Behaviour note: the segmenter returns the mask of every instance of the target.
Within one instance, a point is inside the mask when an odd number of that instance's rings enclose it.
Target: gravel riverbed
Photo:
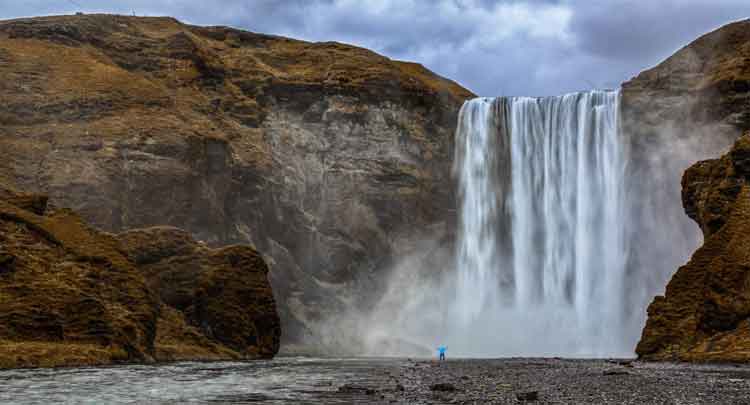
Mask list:
[[[405,361],[395,369],[390,371],[385,385],[369,387],[375,391],[361,392],[357,401],[391,403],[498,403],[581,404],[750,404],[750,365],[709,365],[632,362],[628,360],[517,359],[477,360],[458,360],[440,362],[432,361]]]

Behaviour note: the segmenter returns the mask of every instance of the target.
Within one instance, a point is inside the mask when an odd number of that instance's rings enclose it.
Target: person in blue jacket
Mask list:
[[[448,347],[440,345],[442,346],[439,346],[437,350],[438,350],[439,358],[440,361],[444,361],[445,359],[445,353]]]

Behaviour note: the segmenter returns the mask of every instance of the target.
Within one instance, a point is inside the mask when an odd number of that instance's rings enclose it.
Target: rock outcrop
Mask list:
[[[630,238],[632,255],[629,273],[651,286],[664,286],[674,272],[702,242],[700,232],[685,214],[680,205],[680,179],[684,171],[697,161],[717,157],[725,153],[742,133],[750,128],[750,96],[747,85],[750,79],[750,21],[746,20],[726,25],[699,38],[653,68],[645,71],[622,85],[621,113],[623,134],[629,141],[629,162],[626,178],[627,193],[632,199],[630,218],[634,234]],[[645,290],[641,292],[641,301],[631,307],[640,307],[651,300],[654,294],[664,293],[661,287],[657,290]]]
[[[279,321],[267,276],[267,268],[261,256],[251,247],[240,246],[212,249],[195,242],[186,232],[171,228],[154,228],[130,231],[120,235],[99,232],[86,225],[77,214],[68,209],[48,209],[45,196],[18,193],[3,185],[0,189],[0,367],[22,367],[86,365],[194,359],[234,359],[271,357],[278,351],[280,335]]]
[[[160,300],[167,308],[167,314],[159,324],[162,328],[157,328],[156,353],[159,360],[175,360],[195,358],[195,350],[204,350],[208,358],[218,357],[202,348],[207,345],[218,353],[223,353],[226,347],[231,350],[230,358],[270,358],[278,352],[281,332],[279,319],[267,275],[268,269],[260,254],[251,247],[237,245],[214,249],[195,242],[187,232],[174,227],[154,227],[127,231],[117,236],[120,248],[144,275],[150,288],[158,293]],[[176,328],[169,318],[177,316],[178,325],[192,325],[196,330]]]
[[[663,296],[657,296],[648,308],[648,319],[636,351],[642,360],[750,361],[750,327],[748,320],[745,257],[750,251],[746,243],[748,191],[744,177],[748,138],[739,136],[750,129],[750,19],[729,24],[696,40],[656,67],[644,72],[623,86],[623,128],[631,143],[630,193],[639,196],[634,219],[640,214],[641,230],[661,238],[638,238],[633,249],[636,261],[647,256],[649,262],[664,267],[678,259],[686,245],[700,246],[700,233],[692,222],[682,220],[685,212],[698,224],[703,235],[703,244],[672,277]],[[634,270],[663,274],[663,269],[643,266],[641,261],[633,266]],[[732,151],[720,159],[694,161],[717,157],[726,152],[733,143]],[[678,176],[685,170],[680,195]],[[681,196],[684,212],[674,204]],[[665,229],[680,230],[670,235],[665,234]]]
[[[665,295],[657,297],[648,309],[649,317],[636,351],[641,359],[652,360],[721,361],[750,361],[750,237],[750,137],[750,132],[737,141],[730,152],[719,159],[698,162],[685,172],[683,179],[683,203],[687,214],[699,224],[705,237],[704,245],[696,251],[690,261],[678,270],[667,286]]]
[[[21,189],[47,193],[55,205],[73,208],[97,228],[113,232],[155,225],[179,226],[213,247],[248,242],[265,254],[284,327],[284,340],[289,343],[315,343],[317,325],[342,308],[366,305],[392,258],[415,248],[409,241],[427,236],[442,239],[455,219],[455,202],[450,179],[455,121],[460,104],[472,93],[416,64],[394,61],[364,49],[332,42],[312,43],[221,27],[191,27],[169,18],[143,18],[103,15],[80,15],[0,21],[0,123],[0,177]]]

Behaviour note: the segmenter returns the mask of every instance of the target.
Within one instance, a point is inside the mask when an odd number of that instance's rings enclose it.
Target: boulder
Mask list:
[[[529,392],[525,392],[517,393],[516,396],[517,400],[518,400],[522,402],[527,402],[537,401],[539,398],[538,391],[527,391]]]
[[[458,390],[453,384],[449,383],[437,383],[432,385],[431,385],[430,389],[433,391],[450,392],[454,392]]]

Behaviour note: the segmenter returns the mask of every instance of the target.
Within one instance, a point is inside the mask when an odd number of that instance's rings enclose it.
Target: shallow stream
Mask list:
[[[350,403],[363,400],[362,395],[357,393],[349,394],[338,392],[338,387],[347,384],[374,385],[387,378],[389,371],[399,366],[401,360],[383,359],[344,359],[278,358],[270,361],[201,363],[189,362],[160,365],[138,365],[79,368],[9,370],[0,371],[0,403],[45,404],[130,404],[235,403]]]

